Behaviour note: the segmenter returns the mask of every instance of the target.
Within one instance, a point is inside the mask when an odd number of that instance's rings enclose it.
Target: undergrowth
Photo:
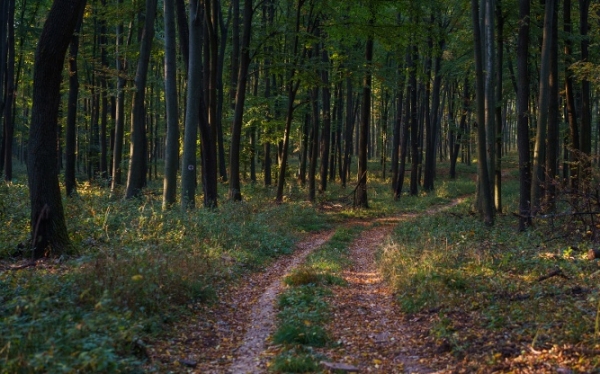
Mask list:
[[[481,370],[481,365],[489,365],[490,370],[509,371],[542,364],[565,365],[578,372],[588,372],[600,366],[600,326],[599,322],[600,292],[598,263],[587,259],[587,251],[594,244],[588,241],[571,241],[570,236],[558,237],[554,234],[555,228],[544,220],[536,220],[534,227],[523,233],[517,232],[517,219],[512,214],[498,215],[494,227],[485,227],[478,216],[471,213],[472,199],[467,199],[456,207],[433,215],[425,215],[400,223],[379,257],[380,269],[396,292],[398,302],[406,313],[426,316],[434,321],[430,328],[430,335],[441,349],[448,349],[474,370]],[[517,212],[518,181],[509,180],[503,186],[506,212]]]
[[[14,183],[0,187],[0,215],[3,223],[0,231],[0,373],[77,372],[133,373],[141,370],[147,359],[146,342],[194,304],[212,302],[218,298],[221,287],[248,272],[261,269],[277,256],[291,252],[298,233],[328,227],[326,216],[317,213],[312,205],[301,200],[281,205],[274,204],[269,190],[257,189],[241,203],[222,202],[216,210],[198,209],[183,213],[178,207],[166,212],[161,209],[160,195],[150,186],[142,198],[125,201],[111,197],[107,189],[88,183],[79,185],[77,195],[64,201],[67,224],[75,253],[56,259],[41,260],[34,266],[16,270],[9,269],[19,263],[17,247],[27,247],[28,215],[26,186]]]

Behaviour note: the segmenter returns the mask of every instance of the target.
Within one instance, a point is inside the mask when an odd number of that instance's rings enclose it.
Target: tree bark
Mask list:
[[[542,190],[541,186],[544,184],[545,176],[546,150],[546,140],[548,121],[548,115],[550,68],[552,37],[554,24],[553,19],[555,0],[546,0],[545,7],[543,38],[540,69],[537,126],[533,158],[533,162],[531,192],[531,203],[532,213],[535,214],[541,209]]]
[[[490,177],[488,169],[488,165],[486,145],[487,145],[486,128],[485,97],[485,82],[483,72],[483,64],[482,41],[480,28],[478,0],[471,0],[473,23],[474,47],[475,61],[477,114],[477,125],[478,141],[477,145],[478,165],[478,188],[481,206],[480,207],[483,218],[486,225],[493,225],[494,221],[493,201],[490,186]]]
[[[57,124],[60,99],[60,86],[65,55],[82,7],[85,5],[85,1],[55,0],[46,19],[35,54],[32,115],[29,133],[28,152],[28,183],[30,192],[32,245],[34,259],[50,254],[58,255],[63,251],[69,249],[70,245],[62,203],[58,179],[57,156]]]
[[[149,62],[152,44],[154,37],[154,21],[156,16],[157,0],[146,0],[146,8],[145,23],[142,36],[138,64],[135,79],[135,89],[133,101],[131,135],[130,158],[126,192],[126,198],[132,198],[140,195],[142,189],[146,183],[147,157],[146,153],[147,149],[146,122],[145,94]]]
[[[579,128],[577,120],[577,113],[574,95],[573,78],[573,73],[569,66],[573,63],[572,52],[572,41],[571,6],[571,0],[564,0],[563,20],[565,37],[564,42],[565,68],[565,97],[567,113],[567,118],[569,126],[569,139],[567,148],[570,156],[570,160],[571,164],[568,166],[570,171],[569,183],[572,190],[576,192],[578,188],[579,170],[579,153],[580,149]]]
[[[165,149],[165,167],[163,187],[163,201],[162,205],[163,209],[168,209],[176,202],[177,186],[177,176],[179,149],[179,116],[177,99],[176,74],[176,45],[174,5],[174,0],[164,0],[164,21],[165,43],[165,59],[164,74],[165,94],[167,125],[167,129]]]
[[[369,129],[371,110],[371,95],[372,73],[373,50],[374,40],[372,30],[367,37],[365,52],[366,69],[363,86],[361,110],[361,118],[359,130],[358,175],[358,184],[356,189],[355,206],[363,208],[368,208],[367,190],[367,177],[368,147]],[[373,17],[369,21],[369,26],[373,27],[374,21]]]
[[[230,154],[229,198],[233,201],[241,201],[242,199],[240,180],[240,156],[241,134],[248,76],[248,71],[250,63],[250,53],[251,25],[253,13],[252,0],[245,0],[244,5],[243,34],[242,38],[241,53],[237,82],[237,86],[235,98],[235,108],[232,126]]]
[[[66,133],[65,146],[66,159],[65,170],[65,178],[66,196],[72,196],[76,191],[76,179],[75,175],[76,153],[77,110],[77,104],[79,89],[79,79],[77,61],[79,46],[79,31],[81,27],[84,6],[82,7],[76,28],[70,44],[69,57],[69,96],[68,100]]]
[[[528,228],[531,224],[531,208],[530,199],[531,177],[529,129],[529,98],[530,92],[529,85],[528,62],[530,11],[530,0],[519,0],[519,23],[517,57],[518,82],[517,103],[517,137],[519,160],[519,179],[520,183],[519,192],[519,230],[522,231]]]
[[[8,14],[6,26],[7,28],[7,37],[6,41],[7,45],[6,80],[6,99],[4,103],[4,163],[4,177],[5,181],[11,183],[13,171],[12,164],[12,149],[14,134],[14,116],[13,112],[15,96],[15,73],[14,69],[15,61],[14,19],[15,17],[15,0],[8,0]],[[6,27],[3,22],[1,27]],[[0,42],[4,41],[0,38]]]
[[[201,114],[198,108],[198,104],[202,99],[201,91],[202,89],[202,81],[200,65],[202,64],[201,57],[202,46],[201,41],[202,26],[204,17],[199,4],[199,0],[192,0],[190,4],[189,35],[189,54],[188,69],[186,110],[184,134],[183,151],[181,175],[181,205],[183,209],[195,208],[196,174],[197,165],[196,156],[198,132],[198,127]]]
[[[329,56],[326,48],[322,48],[321,54],[323,67],[321,71],[322,89],[322,110],[323,122],[322,135],[320,141],[320,155],[321,159],[320,172],[320,183],[319,192],[322,193],[326,191],[327,187],[328,166],[331,142],[331,97],[329,77]]]

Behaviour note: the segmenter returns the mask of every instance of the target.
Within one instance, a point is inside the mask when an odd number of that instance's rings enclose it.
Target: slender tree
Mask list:
[[[147,167],[146,154],[147,149],[146,120],[145,94],[151,48],[154,37],[154,23],[156,15],[157,5],[157,0],[146,0],[146,6],[145,23],[140,44],[140,52],[135,79],[135,89],[133,101],[132,116],[130,158],[126,192],[126,198],[131,198],[139,195],[146,182],[145,176]]]
[[[517,57],[518,79],[517,104],[517,136],[519,160],[519,181],[520,185],[519,190],[519,230],[523,231],[531,225],[531,206],[530,202],[531,176],[529,126],[529,97],[530,93],[529,86],[528,60],[530,17],[530,0],[519,0],[519,23]]]
[[[167,125],[167,129],[165,149],[165,168],[163,194],[163,209],[169,208],[176,201],[177,187],[177,176],[179,149],[179,117],[177,100],[176,71],[176,48],[174,0],[164,0],[164,17],[165,51],[164,76]]]

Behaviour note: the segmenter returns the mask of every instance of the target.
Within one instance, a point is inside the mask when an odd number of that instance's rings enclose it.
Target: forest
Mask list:
[[[0,0],[0,301],[0,373],[168,373],[294,373],[309,372],[454,373],[471,372],[600,373],[600,5],[588,0],[436,0],[420,2],[409,0]]]

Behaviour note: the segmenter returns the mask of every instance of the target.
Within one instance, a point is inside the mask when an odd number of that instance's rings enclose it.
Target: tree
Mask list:
[[[135,88],[133,101],[131,131],[131,135],[130,158],[126,191],[126,198],[130,198],[138,196],[146,183],[146,177],[147,160],[146,155],[147,147],[146,124],[145,94],[151,48],[154,37],[154,21],[156,16],[157,0],[146,0],[146,8],[145,21],[140,44],[140,52],[135,79]]]
[[[58,179],[57,154],[57,124],[60,99],[60,86],[62,78],[62,69],[66,52],[81,10],[86,5],[84,0],[55,0],[45,21],[36,51],[34,67],[33,100],[31,123],[29,132],[28,153],[28,183],[30,192],[32,245],[34,258],[38,258],[50,253],[56,255],[67,249],[70,245],[64,214]]]
[[[14,127],[13,106],[15,98],[15,74],[14,70],[15,60],[15,47],[14,26],[15,0],[5,0],[8,4],[8,15],[6,24],[0,22],[1,28],[6,26],[7,34],[6,46],[7,51],[6,74],[6,99],[4,103],[4,142],[3,146],[4,154],[4,169],[5,181],[12,182],[12,146],[14,138]],[[3,64],[5,60],[0,60]]]
[[[517,135],[519,162],[519,230],[522,231],[531,225],[531,207],[530,202],[531,176],[529,136],[529,77],[528,70],[530,7],[530,0],[519,0],[519,23],[517,57],[518,80],[517,103]]]
[[[546,0],[545,7],[544,25],[539,84],[539,99],[538,106],[537,127],[533,157],[533,161],[531,191],[531,207],[533,215],[540,210],[541,187],[544,182],[545,178],[546,146],[546,138],[548,122],[548,106],[550,94],[550,75],[551,53],[554,13],[555,0]]]
[[[200,67],[201,61],[201,30],[204,14],[199,8],[199,0],[191,0],[190,5],[189,36],[189,52],[186,109],[181,177],[181,206],[185,209],[195,207],[196,171],[196,154],[197,130],[201,113],[198,108],[198,104],[203,98],[201,94],[202,86],[202,80]]]
[[[488,169],[488,157],[486,147],[487,143],[486,130],[485,82],[484,78],[483,67],[482,37],[481,37],[478,0],[471,0],[473,24],[474,47],[475,63],[476,84],[477,130],[478,180],[478,188],[480,208],[484,221],[488,225],[493,225],[494,220],[493,203],[490,187],[490,175]]]
[[[356,190],[355,205],[364,208],[368,208],[367,191],[367,152],[369,132],[369,121],[371,113],[371,98],[372,70],[374,37],[371,29],[366,42],[365,52],[366,68],[363,86],[361,110],[361,118],[359,130],[358,183]],[[373,27],[374,21],[373,17],[369,21],[369,25]]]
[[[253,13],[252,0],[244,0],[243,31],[241,50],[241,58],[240,58],[236,92],[235,97],[235,107],[232,128],[230,154],[229,198],[234,201],[240,201],[242,198],[240,182],[240,152],[241,134],[246,93],[246,87],[248,79],[248,71],[250,63],[250,51],[251,25]]]
[[[177,190],[176,191],[179,145],[179,116],[177,100],[176,73],[176,44],[175,29],[174,0],[164,0],[165,55],[164,78],[167,121],[167,132],[165,150],[165,170],[163,192],[163,209],[167,208],[175,203]]]

